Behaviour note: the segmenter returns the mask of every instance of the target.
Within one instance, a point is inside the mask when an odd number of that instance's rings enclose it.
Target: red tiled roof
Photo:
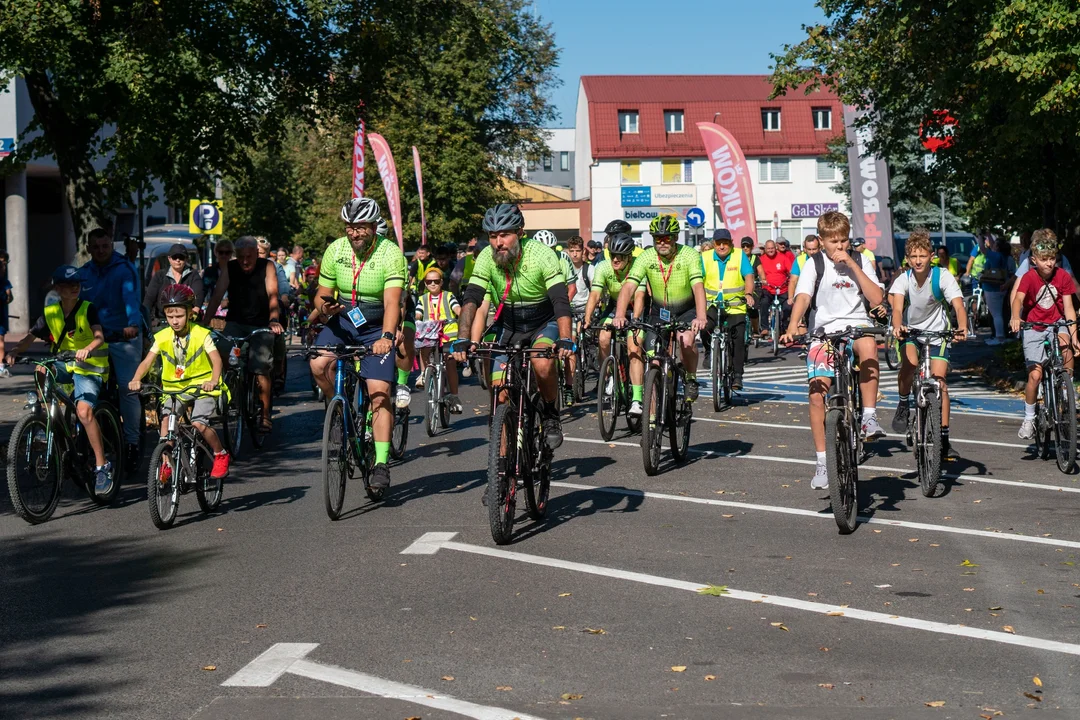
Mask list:
[[[733,133],[747,156],[789,155],[818,156],[827,153],[827,142],[843,132],[842,107],[836,95],[821,88],[806,95],[799,89],[774,100],[768,100],[772,87],[765,75],[679,75],[675,76],[585,76],[581,78],[588,104],[592,152],[593,158],[676,157],[704,156],[705,152],[696,122],[713,122],[715,112],[720,114],[716,121]],[[619,134],[618,117],[619,110],[638,110],[638,134]],[[781,132],[764,132],[760,113],[763,108],[779,108],[781,112]],[[684,114],[684,133],[665,133],[664,110],[682,110]],[[812,108],[827,107],[832,109],[832,130],[816,131],[813,127]]]

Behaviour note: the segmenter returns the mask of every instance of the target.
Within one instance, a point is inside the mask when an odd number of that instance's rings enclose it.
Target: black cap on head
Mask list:
[[[169,249],[168,253],[169,257],[173,257],[179,255],[183,255],[186,259],[187,255],[187,248],[183,245],[178,243],[172,245]]]
[[[748,236],[744,236],[740,241],[741,247],[753,247],[753,239]]]
[[[730,231],[726,229],[717,229],[713,231],[712,240],[715,242],[725,240],[731,243],[732,239]]]

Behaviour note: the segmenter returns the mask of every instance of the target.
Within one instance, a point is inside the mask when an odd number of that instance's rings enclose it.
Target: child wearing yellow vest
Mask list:
[[[458,331],[457,317],[460,312],[460,306],[456,298],[444,286],[444,276],[440,268],[434,267],[426,271],[422,278],[424,291],[419,300],[415,312],[415,319],[419,322],[427,324],[441,324],[440,337],[456,338]],[[452,355],[448,352],[443,355],[446,368],[449,391],[446,397],[451,413],[458,414],[462,413],[462,407],[457,395],[458,389],[457,364]],[[418,337],[421,374],[417,381],[419,385],[424,381],[433,343],[420,342]]]
[[[109,370],[108,350],[95,308],[90,302],[80,300],[81,282],[79,269],[65,265],[57,268],[52,275],[54,286],[60,296],[60,303],[46,306],[44,313],[31,328],[29,333],[8,355],[8,362],[12,363],[37,337],[50,343],[52,353],[74,352],[75,360],[63,366],[54,365],[58,381],[62,384],[73,384],[77,418],[84,429],[95,458],[95,493],[100,496],[107,495],[112,491],[114,480],[112,463],[107,461],[100,429],[93,412]]]
[[[182,412],[185,405],[191,405],[190,418],[193,427],[199,431],[214,453],[214,459],[211,477],[217,479],[227,477],[229,470],[230,455],[224,449],[216,432],[209,424],[216,407],[216,398],[221,392],[222,361],[209,329],[193,322],[194,292],[185,285],[172,285],[162,290],[159,302],[168,325],[154,335],[153,343],[128,386],[131,391],[139,391],[142,379],[160,355],[162,362],[162,388],[173,393],[197,384],[204,393],[197,397],[172,396],[164,403],[160,434],[163,439],[167,433],[169,415]],[[161,472],[172,472],[166,464]]]

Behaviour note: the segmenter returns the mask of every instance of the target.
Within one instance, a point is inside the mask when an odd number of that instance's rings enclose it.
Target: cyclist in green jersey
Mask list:
[[[575,350],[571,332],[571,314],[567,288],[562,268],[554,251],[537,240],[523,238],[524,219],[517,205],[500,204],[485,212],[482,228],[488,235],[489,246],[480,253],[464,295],[457,341],[452,345],[457,362],[465,362],[467,353],[484,335],[481,323],[473,324],[477,309],[490,294],[497,299],[494,328],[498,342],[509,345],[526,340],[534,347],[555,345],[560,359],[566,360]],[[534,357],[532,365],[543,401],[542,422],[545,443],[554,450],[562,444],[562,433],[557,404],[557,372],[554,358]],[[503,382],[507,357],[494,357],[491,382],[496,388]]]
[[[402,295],[407,276],[407,266],[404,256],[396,243],[376,233],[376,227],[381,215],[378,204],[370,198],[354,198],[343,205],[341,217],[346,224],[346,235],[328,246],[321,261],[316,306],[321,314],[329,319],[315,340],[317,345],[365,345],[371,350],[362,360],[361,370],[372,405],[376,463],[372,473],[371,486],[385,489],[391,483],[388,462],[393,419],[389,394],[395,371],[393,350],[396,344],[401,313]],[[333,356],[324,355],[311,360],[311,373],[327,398],[333,396]]]
[[[630,271],[633,261],[634,241],[628,233],[618,233],[609,239],[608,248],[610,259],[603,260],[596,266],[586,307],[584,325],[586,329],[591,325],[595,310],[604,302],[600,327],[609,328],[615,316],[617,299]],[[631,359],[631,387],[634,392],[629,413],[633,415],[640,415],[642,411],[643,371],[643,360],[641,344],[633,333],[627,339],[628,354]],[[611,330],[602,330],[599,334],[601,358],[611,354]],[[645,292],[635,293],[633,319],[641,319],[645,307]]]
[[[677,321],[690,324],[690,330],[679,332],[679,343],[685,373],[684,382],[687,400],[694,401],[698,397],[696,335],[707,326],[706,302],[701,255],[693,248],[675,243],[680,226],[674,215],[659,215],[650,224],[650,232],[653,237],[653,247],[647,249],[635,260],[628,277],[620,291],[613,325],[617,328],[623,328],[627,322],[625,315],[633,294],[641,287],[647,285],[652,299],[647,322],[655,323]],[[632,385],[635,398],[639,390]],[[652,344],[647,336],[645,346]]]

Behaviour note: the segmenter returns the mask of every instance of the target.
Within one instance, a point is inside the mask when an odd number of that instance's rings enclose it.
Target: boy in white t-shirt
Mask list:
[[[912,400],[911,393],[914,376],[919,363],[920,345],[929,341],[905,339],[909,329],[943,333],[952,327],[947,310],[948,304],[954,308],[958,325],[953,331],[953,339],[960,342],[966,338],[967,320],[961,289],[952,274],[939,267],[931,267],[932,248],[929,233],[925,228],[918,228],[910,234],[905,249],[909,269],[895,279],[889,291],[893,317],[893,331],[896,338],[901,341],[901,366],[898,377],[899,402],[892,421],[892,429],[898,433],[907,433]],[[947,458],[950,454],[949,435],[949,397],[945,379],[949,364],[950,342],[934,340],[931,352],[931,373],[940,385],[942,398],[941,413],[942,455]]]
[[[838,212],[829,212],[819,217],[817,227],[822,247],[822,278],[818,283],[818,261],[804,263],[795,291],[795,298],[788,327],[781,341],[788,345],[798,332],[799,324],[814,299],[817,305],[808,324],[811,333],[822,331],[829,333],[842,331],[848,328],[869,327],[872,323],[864,303],[868,302],[872,308],[880,307],[884,296],[883,288],[871,263],[863,263],[850,253],[850,223],[846,216]],[[825,443],[825,401],[835,373],[833,355],[825,342],[813,341],[808,348],[807,365],[809,384],[809,417],[816,453],[816,471],[810,486],[815,489],[828,488]],[[864,405],[861,430],[867,442],[885,436],[875,416],[879,369],[876,338],[862,337],[853,342],[853,352],[859,361],[861,394]]]

